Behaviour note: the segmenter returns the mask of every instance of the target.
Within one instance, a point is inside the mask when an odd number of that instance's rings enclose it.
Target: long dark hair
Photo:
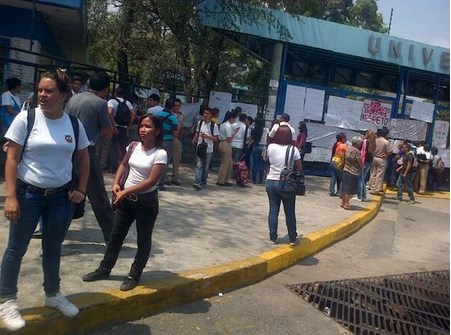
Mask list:
[[[263,119],[257,118],[255,121],[255,125],[251,132],[251,136],[256,146],[261,140],[261,138],[263,134],[263,130],[265,125],[265,121]]]
[[[138,137],[140,137],[139,133],[139,129],[144,119],[148,118],[152,121],[155,128],[159,129],[159,133],[156,137],[155,140],[155,144],[157,148],[161,148],[163,144],[163,134],[164,136],[163,130],[163,126],[162,119],[159,117],[155,115],[151,114],[147,114],[140,117],[138,123]],[[141,143],[142,143],[141,137],[140,139]]]

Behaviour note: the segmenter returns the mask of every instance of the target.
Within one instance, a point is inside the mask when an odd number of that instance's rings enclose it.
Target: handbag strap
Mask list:
[[[285,167],[290,167],[294,165],[294,148],[292,145],[288,145],[287,150],[286,148],[285,161]]]

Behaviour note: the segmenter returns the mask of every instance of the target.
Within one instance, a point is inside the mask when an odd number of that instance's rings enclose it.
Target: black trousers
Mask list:
[[[114,266],[116,262],[124,240],[129,230],[132,223],[136,220],[137,238],[137,252],[133,263],[130,270],[129,275],[138,282],[148,260],[150,254],[152,242],[152,234],[154,226],[159,210],[158,194],[156,190],[145,194],[139,195],[137,201],[125,198],[120,202],[116,210],[116,214],[112,232],[108,243],[106,252],[100,266],[100,268],[110,271]]]

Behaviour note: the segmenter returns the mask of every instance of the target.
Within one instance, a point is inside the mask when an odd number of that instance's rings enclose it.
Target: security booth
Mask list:
[[[201,24],[223,35],[263,61],[270,65],[270,80],[268,86],[268,98],[265,108],[265,118],[272,121],[278,114],[287,113],[291,116],[290,124],[296,129],[299,121],[307,122],[309,141],[313,144],[312,153],[305,156],[306,168],[316,174],[326,174],[336,133],[346,131],[348,139],[369,129],[375,130],[385,127],[390,128],[390,138],[424,141],[439,148],[439,152],[449,168],[449,131],[450,53],[449,49],[408,40],[367,30],[302,16],[295,17],[285,12],[267,9],[288,29],[289,36],[281,36],[262,21],[258,24],[243,23],[230,14],[218,11],[215,0],[206,1],[198,16]]]

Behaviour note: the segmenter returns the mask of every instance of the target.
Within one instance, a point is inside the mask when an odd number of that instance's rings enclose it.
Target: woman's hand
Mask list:
[[[9,221],[16,222],[20,217],[20,208],[19,203],[17,197],[6,197],[4,208],[4,212],[5,216]]]
[[[113,198],[113,206],[118,205],[122,199],[123,198],[126,196],[126,192],[125,191],[120,189],[120,186],[119,189],[117,192],[113,189],[113,191],[115,196]]]
[[[68,194],[69,200],[70,200],[75,203],[80,203],[86,199],[86,193],[83,192],[76,189],[69,191]]]

